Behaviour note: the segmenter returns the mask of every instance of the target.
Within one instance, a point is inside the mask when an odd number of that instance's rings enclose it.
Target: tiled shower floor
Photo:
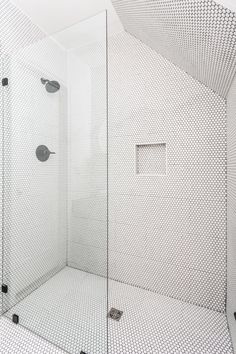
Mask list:
[[[41,353],[46,354],[65,354],[65,352],[57,348],[53,345],[42,339],[38,336],[25,329],[21,326],[16,326],[8,319],[3,316],[0,320],[0,353],[3,354],[30,354],[37,353],[35,354]]]
[[[216,354],[233,353],[225,315],[216,312],[185,303],[141,289],[114,281],[109,281],[109,307],[114,307],[125,312],[119,322],[109,319],[109,354],[159,354],[183,353],[200,354]],[[106,279],[67,267],[9,311],[7,316],[11,317],[12,313],[17,313],[20,317],[20,323],[34,332],[68,352],[73,354],[77,354],[83,351],[89,354],[106,354],[106,318]],[[32,342],[31,352],[24,349],[27,341],[25,338],[23,345],[14,347],[9,339],[12,334],[15,344],[18,339],[22,343],[21,327],[13,324],[4,318],[0,322],[0,327],[9,328],[5,342],[0,341],[0,353],[22,354],[27,353],[63,353],[37,337],[34,341],[31,333],[28,333],[28,344]],[[9,345],[9,352],[6,346]]]

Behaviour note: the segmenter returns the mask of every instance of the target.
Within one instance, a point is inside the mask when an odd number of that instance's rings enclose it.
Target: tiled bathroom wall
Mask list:
[[[235,297],[236,287],[236,213],[236,139],[236,79],[235,77],[231,88],[227,97],[227,144],[228,148],[227,151],[227,159],[228,157],[227,166],[227,205],[227,245],[228,253],[227,261],[228,267],[227,298],[227,310],[228,320],[231,331],[232,339],[236,349],[236,301]]]
[[[112,0],[114,6],[126,31],[133,35],[165,57],[192,76],[225,98],[233,80],[236,69],[236,17],[235,13],[225,6],[234,7],[232,1],[220,0],[220,4],[212,0],[180,0],[141,0],[137,1],[123,0]]]
[[[124,31],[109,40],[109,123],[108,127],[109,149],[109,276],[114,279],[219,311],[225,312],[226,278],[226,103],[224,99],[192,78],[144,44]],[[9,64],[9,58],[5,61],[6,74],[14,73],[15,80],[11,95],[16,98],[14,121],[14,139],[9,151],[14,152],[10,167],[14,167],[11,179],[10,202],[14,201],[7,232],[14,236],[8,246],[11,255],[9,267],[19,270],[19,274],[8,271],[9,281],[15,284],[12,301],[18,293],[20,299],[45,274],[66,264],[65,224],[58,210],[52,216],[51,211],[65,199],[66,127],[63,120],[65,107],[60,106],[63,89],[65,53],[57,48],[52,61],[46,55],[48,68],[40,58],[27,60],[27,50],[22,51],[23,58],[15,57]],[[68,251],[68,264],[79,269],[105,276],[107,268],[107,217],[106,102],[106,70],[104,58],[107,50],[104,45],[94,43],[69,53],[70,105],[70,170],[70,192],[69,197],[70,227]],[[53,150],[60,151],[47,165],[40,165],[35,159],[35,147],[44,140]],[[39,80],[43,74],[62,81],[62,91],[53,96],[46,93]],[[43,248],[47,254],[45,259],[37,252]],[[45,270],[41,274],[42,258]],[[54,250],[56,261],[50,256]],[[32,249],[26,248],[29,244],[33,245]],[[32,265],[32,258],[37,262]]]
[[[109,40],[109,169],[108,173],[109,189],[109,277],[124,282],[223,312],[225,308],[226,264],[226,104],[224,99],[190,77],[147,46],[127,33],[123,32]],[[74,202],[73,214],[71,251],[69,261],[73,266],[96,274],[105,275],[106,264],[105,251],[105,201],[102,196],[105,178],[97,179],[99,172],[105,171],[104,156],[95,153],[92,159],[97,167],[92,174],[90,164],[80,165],[78,172],[72,169],[72,177],[77,188],[71,195],[82,194],[84,199]],[[78,122],[93,107],[88,99],[90,92],[91,71],[80,65],[80,79],[83,83],[76,114]],[[90,114],[80,124],[80,128],[73,132],[72,139],[78,151],[83,149],[84,155],[88,154],[85,131],[89,129]],[[96,186],[91,182],[96,180]]]
[[[86,38],[93,38],[93,33],[96,32],[96,40],[88,43],[87,45],[69,50],[68,58],[69,112],[70,137],[69,166],[69,228],[68,265],[82,270],[105,276],[107,272],[107,106],[106,55],[106,16],[105,12],[83,22],[80,26],[85,26],[87,32],[92,31]]]
[[[224,99],[190,77],[147,46],[127,33],[123,33],[110,40],[109,47],[109,216],[110,225],[109,236],[109,276],[115,279],[219,311],[225,311],[226,263],[226,104]],[[141,143],[151,147],[155,144],[166,144],[161,154],[158,149],[146,152],[147,172],[137,173],[135,150]],[[149,168],[153,163],[157,166],[165,161],[165,173],[148,173]],[[163,151],[166,155],[163,159]]]

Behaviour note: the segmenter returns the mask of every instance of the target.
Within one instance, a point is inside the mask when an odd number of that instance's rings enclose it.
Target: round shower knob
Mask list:
[[[55,154],[55,152],[51,152],[48,148],[48,147],[44,145],[41,145],[37,147],[36,151],[36,155],[39,161],[44,162],[48,160],[51,154]]]

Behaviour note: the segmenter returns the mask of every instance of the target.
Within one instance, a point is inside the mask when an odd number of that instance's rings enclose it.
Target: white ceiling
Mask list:
[[[236,0],[216,0],[216,2],[224,6],[225,7],[229,8],[231,11],[236,12]]]
[[[62,30],[78,22],[97,14],[102,11],[108,10],[108,17],[109,33],[112,34],[118,33],[124,29],[116,13],[110,0],[10,0],[14,4],[29,16],[33,22],[46,32],[52,34]]]
[[[14,4],[29,16],[33,22],[46,32],[52,34],[62,30],[78,22],[88,18],[106,9],[108,10],[108,17],[109,33],[110,35],[121,32],[124,29],[119,18],[112,4],[111,0],[10,0]],[[215,0],[220,4],[236,12],[236,0]]]
[[[104,34],[105,19],[99,16],[96,21],[96,19],[89,20],[76,26],[72,26],[95,15],[105,10],[108,10],[108,20],[109,36],[120,32],[124,30],[123,26],[112,4],[111,0],[9,0],[22,11],[38,26],[45,32],[49,34],[54,34],[54,38],[64,46],[68,48],[72,41],[76,38],[77,44],[83,45],[90,42],[96,41],[98,37]],[[234,11],[236,11],[236,0],[217,0],[215,1],[229,8]],[[61,31],[71,26],[67,31]],[[168,2],[170,0],[164,0]]]

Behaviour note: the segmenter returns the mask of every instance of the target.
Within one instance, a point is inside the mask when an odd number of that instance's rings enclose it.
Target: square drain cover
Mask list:
[[[118,321],[120,320],[122,315],[123,315],[123,311],[118,310],[114,308],[110,308],[112,309],[110,310],[107,317],[112,319]]]

